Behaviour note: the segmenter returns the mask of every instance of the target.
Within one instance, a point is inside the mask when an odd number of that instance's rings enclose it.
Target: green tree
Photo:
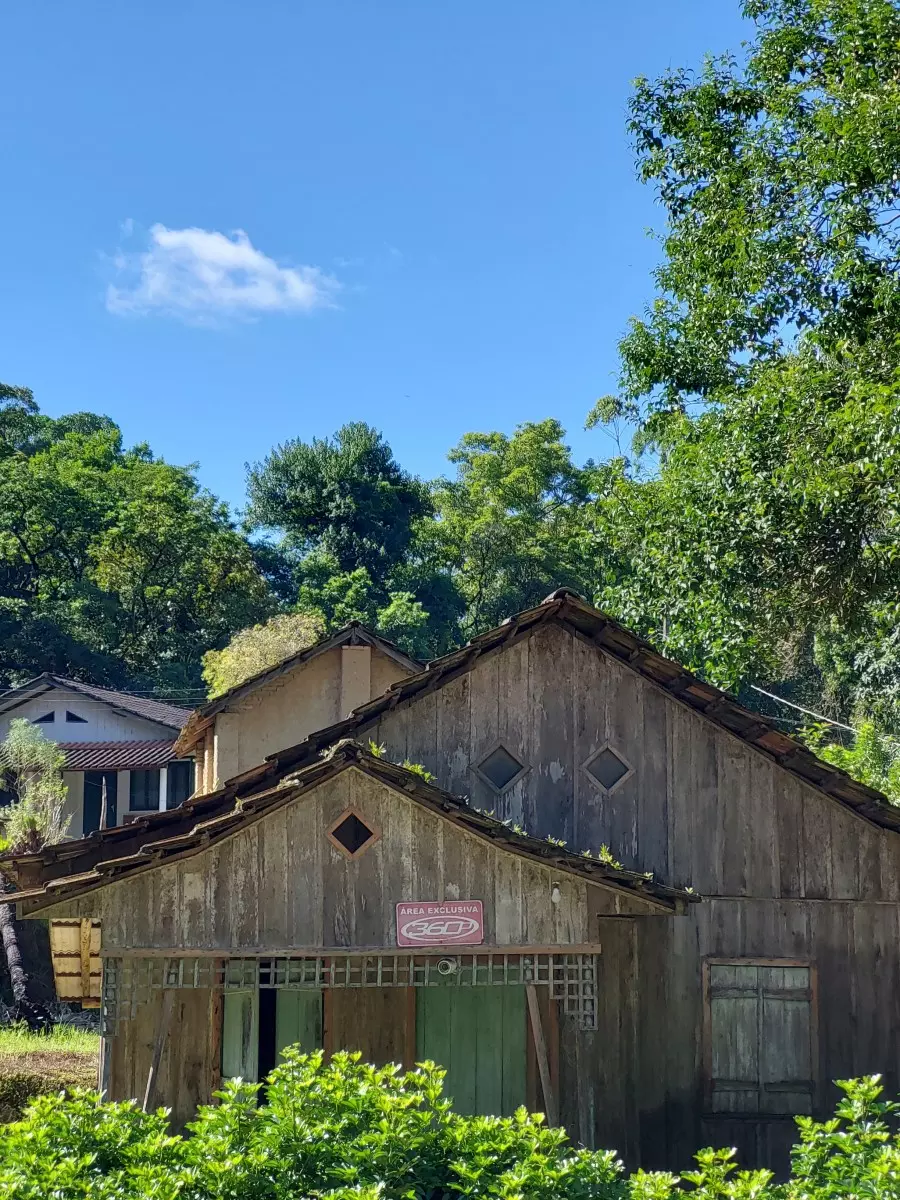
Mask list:
[[[12,800],[0,812],[1,843],[6,853],[36,853],[46,845],[63,840],[69,822],[64,813],[67,789],[62,776],[64,756],[55,743],[44,736],[43,732],[26,719],[16,719],[11,722],[7,737],[0,747],[0,784]],[[38,1014],[28,997],[27,978],[23,965],[16,928],[14,903],[0,903],[0,939],[3,945],[15,1009],[20,1017],[34,1024]],[[14,890],[7,876],[0,871],[0,895]]]
[[[314,645],[324,633],[324,624],[318,613],[298,612],[277,615],[268,621],[239,631],[222,650],[209,650],[203,657],[203,676],[208,688],[209,699],[213,699],[277,663]]]
[[[276,531],[282,539],[277,547],[267,546],[263,555],[283,597],[287,598],[286,576],[293,577],[293,601],[300,609],[321,611],[329,631],[356,619],[400,642],[409,653],[425,659],[444,650],[453,641],[461,606],[445,571],[424,561],[418,549],[418,530],[429,521],[433,510],[428,487],[400,467],[381,434],[367,424],[355,423],[342,426],[332,438],[288,441],[248,471],[248,520],[252,528]]]
[[[592,593],[599,570],[597,549],[585,540],[583,522],[592,482],[592,466],[582,470],[573,463],[560,423],[554,420],[522,424],[511,437],[498,432],[466,434],[447,457],[456,467],[456,478],[437,480],[432,491],[437,519],[420,525],[418,540],[423,560],[433,572],[447,572],[466,604],[461,626],[466,636],[497,623],[511,613],[537,603],[555,586],[567,585]]]
[[[900,804],[900,741],[886,735],[871,721],[863,721],[849,744],[834,742],[834,730],[826,725],[818,725],[805,732],[805,740],[822,758],[845,771],[854,778],[884,793],[896,804]]]
[[[758,27],[744,57],[709,58],[697,74],[681,70],[637,83],[629,119],[641,177],[655,187],[667,214],[655,301],[622,340],[620,394],[598,402],[588,423],[625,416],[637,423],[636,460],[608,473],[595,507],[593,535],[617,567],[598,594],[601,602],[718,682],[734,687],[760,673],[821,701],[833,712],[873,711],[896,726],[900,710],[886,711],[882,685],[900,680],[895,638],[900,594],[897,487],[900,446],[900,387],[896,351],[900,329],[900,10],[892,0],[747,0],[743,9]]]
[[[106,418],[82,413],[52,421],[37,412],[30,395],[9,398],[0,409],[0,675],[14,682],[44,669],[115,684],[139,680],[166,686],[193,687],[200,681],[200,656],[206,647],[224,644],[234,631],[273,611],[273,601],[248,544],[233,525],[224,506],[199,487],[192,469],[173,466],[155,458],[146,446],[125,450],[118,428]]]
[[[633,405],[650,400],[658,412],[683,411],[697,398],[714,402],[753,382],[756,368],[790,353],[799,336],[834,353],[846,345],[866,349],[865,374],[893,373],[900,306],[900,172],[900,12],[894,0],[745,0],[744,11],[758,29],[742,64],[732,56],[708,58],[698,74],[676,69],[656,81],[638,80],[629,111],[641,179],[654,185],[667,215],[662,262],[656,273],[659,296],[645,317],[634,321],[623,343],[622,400]]]
[[[427,489],[397,464],[387,443],[375,429],[360,422],[342,426],[332,439],[314,439],[308,443],[295,439],[277,447],[263,462],[248,469],[249,519],[255,525],[281,530],[290,546],[304,554],[317,549],[332,558],[339,572],[367,569],[375,586],[383,585],[392,570],[404,557],[410,542],[413,522],[429,508]]]

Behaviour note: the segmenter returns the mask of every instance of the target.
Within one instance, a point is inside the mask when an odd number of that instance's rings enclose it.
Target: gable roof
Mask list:
[[[74,692],[104,703],[121,713],[142,718],[175,730],[181,730],[190,715],[190,710],[167,702],[88,684],[49,673],[44,673],[22,685],[0,694],[0,712],[7,712],[54,689]]]
[[[449,821],[511,852],[637,899],[654,911],[675,912],[699,898],[688,891],[667,887],[642,874],[625,870],[609,862],[569,851],[559,843],[532,837],[470,806],[464,798],[452,794],[426,780],[423,775],[374,755],[357,742],[343,739],[316,760],[271,786],[246,797],[236,798],[227,810],[213,816],[189,810],[182,831],[173,833],[157,813],[149,813],[128,826],[111,828],[75,842],[58,844],[39,855],[21,856],[16,862],[41,859],[45,876],[39,886],[16,893],[16,901],[28,901],[32,913],[152,868],[196,854],[353,767]]]
[[[259,672],[212,700],[194,709],[185,724],[177,746],[178,753],[184,753],[192,746],[213,717],[228,706],[285,674],[326,652],[337,647],[367,645],[377,649],[413,674],[421,673],[423,664],[407,655],[393,643],[370,630],[358,621],[351,621],[339,631]]]
[[[735,698],[690,674],[679,664],[657,653],[651,646],[567,589],[559,589],[534,608],[521,612],[454,651],[429,663],[422,671],[391,686],[386,692],[354,710],[346,719],[309,735],[301,742],[267,757],[265,761],[228,781],[216,791],[192,796],[179,808],[156,813],[129,826],[97,831],[84,840],[97,848],[107,840],[121,846],[152,821],[154,831],[163,824],[168,838],[189,832],[201,817],[204,821],[230,813],[235,806],[317,760],[321,753],[342,739],[356,739],[385,714],[434,691],[473,669],[479,660],[531,635],[544,624],[555,622],[595,648],[615,658],[715,725],[750,745],[796,777],[876,825],[900,832],[900,808],[894,807],[883,794],[856,781],[841,770],[817,758],[806,746],[778,730],[772,721],[742,706]],[[77,855],[79,843],[71,842],[49,847],[40,854],[0,861],[0,868],[25,881],[51,878],[56,863]]]
[[[481,659],[519,641],[549,622],[557,623],[582,640],[614,658],[717,726],[747,743],[793,775],[880,827],[900,832],[900,811],[884,794],[853,779],[849,774],[817,757],[805,744],[781,731],[772,720],[743,706],[736,698],[687,671],[681,664],[658,653],[651,645],[586,602],[570,589],[562,588],[551,593],[540,605],[507,618],[501,625],[475,637],[464,646],[428,663],[419,673],[392,685],[386,692],[354,710],[342,721],[313,733],[298,744],[268,756],[263,763],[226,782],[218,791],[196,799],[213,803],[251,785],[257,785],[299,765],[339,739],[357,737],[387,713],[435,691],[474,668]]]

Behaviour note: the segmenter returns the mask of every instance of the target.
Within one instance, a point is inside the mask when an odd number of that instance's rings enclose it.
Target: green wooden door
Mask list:
[[[445,1091],[459,1113],[508,1116],[526,1102],[526,1012],[524,986],[432,986],[419,989],[417,996],[416,1025],[417,1061],[431,1059],[446,1069]]]
[[[222,1071],[223,1079],[240,1078],[249,1082],[256,1082],[258,1073],[259,1020],[258,1003],[258,993],[254,991],[229,991],[225,992],[223,1002]]]
[[[321,990],[307,989],[285,990],[276,992],[276,1055],[280,1056],[285,1047],[297,1045],[304,1053],[323,1048],[323,999]]]

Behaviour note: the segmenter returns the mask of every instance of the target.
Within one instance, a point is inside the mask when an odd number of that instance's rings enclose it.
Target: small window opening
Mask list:
[[[65,721],[68,723],[88,723],[87,719],[69,710],[65,710]]]
[[[478,764],[478,771],[498,792],[502,792],[510,787],[520,776],[525,769],[524,765],[511,753],[504,746],[498,746]]]
[[[350,811],[341,817],[328,833],[329,839],[351,858],[361,853],[377,836],[376,832],[372,829],[354,812]]]
[[[55,711],[53,710],[39,717],[34,719],[33,724],[47,724],[55,722]]]
[[[607,791],[611,791],[631,773],[631,767],[613,750],[607,746],[602,749],[585,765],[588,773],[599,786]]]

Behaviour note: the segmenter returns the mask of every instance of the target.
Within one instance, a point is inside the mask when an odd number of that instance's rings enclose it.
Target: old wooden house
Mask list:
[[[521,1102],[543,1110],[582,1144],[617,1148],[630,1165],[683,1167],[702,1144],[737,1144],[746,1163],[782,1165],[796,1114],[828,1111],[835,1078],[879,1070],[896,1090],[900,1057],[900,812],[716,689],[689,674],[570,593],[561,591],[423,669],[387,657],[396,675],[379,695],[369,679],[367,696],[323,726],[228,776],[212,766],[229,705],[197,716],[186,731],[205,747],[200,789],[185,805],[2,865],[18,877],[22,915],[101,923],[103,963],[104,1085],[112,1095],[169,1104],[181,1124],[227,1074],[263,1077],[285,1045],[358,1048],[374,1061],[435,1059],[448,1067],[448,1090],[462,1110],[507,1113]],[[323,652],[300,665],[339,697],[341,653],[322,676]],[[280,705],[278,687],[258,705]]]

